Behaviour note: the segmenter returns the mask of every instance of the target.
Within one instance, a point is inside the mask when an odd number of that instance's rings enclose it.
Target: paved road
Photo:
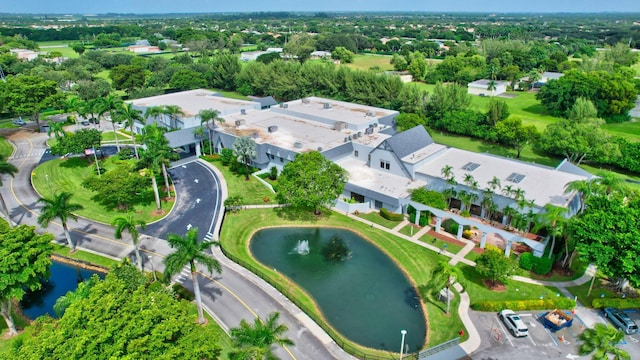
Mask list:
[[[286,349],[278,348],[275,353],[282,359],[351,359],[323,331],[295,306],[270,286],[249,272],[225,258],[217,248],[212,253],[221,262],[223,269],[221,274],[207,275],[206,270],[200,269],[199,279],[205,306],[220,322],[224,328],[236,327],[242,318],[252,322],[255,316],[266,317],[270,312],[277,311],[281,313],[281,321],[289,327],[288,335],[297,345]],[[212,231],[216,211],[220,206],[220,183],[206,165],[199,163],[191,163],[170,170],[176,182],[177,206],[167,219],[152,224],[148,227],[140,244],[146,257],[145,266],[162,271],[162,258],[172,251],[162,237],[168,232],[185,233],[189,224],[200,228],[202,236]],[[46,135],[30,133],[24,129],[5,135],[17,147],[10,160],[21,170],[8,184],[0,189],[10,210],[12,221],[23,224],[37,225],[36,220],[39,213],[38,195],[31,186],[30,177],[32,171],[39,163],[52,158],[45,145]],[[134,249],[127,241],[113,240],[113,227],[81,218],[76,222],[69,222],[71,234],[81,249],[119,259],[132,255]],[[61,227],[56,221],[45,230],[54,234],[58,242],[65,242]],[[190,288],[192,284],[187,272],[177,275],[177,280]]]

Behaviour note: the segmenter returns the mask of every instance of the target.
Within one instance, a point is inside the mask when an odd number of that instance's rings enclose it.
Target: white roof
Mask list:
[[[185,117],[192,117],[197,115],[201,110],[210,109],[218,110],[222,114],[234,111],[239,111],[243,108],[253,108],[257,103],[249,101],[226,98],[218,95],[212,91],[201,89],[192,90],[132,100],[132,104],[139,107],[145,107],[171,105],[179,106],[185,114]]]
[[[509,185],[525,191],[525,199],[534,201],[536,205],[542,207],[546,204],[552,204],[558,206],[565,207],[570,199],[569,194],[565,194],[565,185],[571,181],[588,179],[586,177],[556,170],[548,167],[544,167],[486,154],[475,153],[454,148],[448,148],[437,157],[415,171],[419,173],[438,178],[442,178],[441,171],[447,165],[451,166],[457,183],[464,184],[464,174],[471,174],[478,183],[480,188],[484,189],[488,187],[487,183],[495,176],[500,180],[502,187]],[[525,176],[518,183],[507,180],[514,174]],[[462,168],[469,163],[479,165],[473,170],[466,170]]]
[[[423,187],[427,184],[423,181],[417,180],[413,181],[405,177],[396,175],[385,171],[380,171],[368,166],[365,162],[352,157],[346,157],[335,162],[346,170],[349,176],[349,183],[395,198],[406,198],[410,195],[408,190]]]
[[[470,87],[476,87],[485,89],[488,87],[489,83],[492,80],[485,79],[481,79],[468,83],[469,88]],[[496,87],[499,86],[504,86],[508,85],[508,83],[503,81],[499,81],[495,80],[494,82]]]
[[[310,116],[344,122],[355,125],[360,128],[365,127],[370,124],[377,122],[378,118],[396,114],[397,111],[359,104],[316,97],[307,97],[307,98],[295,100],[287,102],[287,110]],[[331,109],[324,109],[325,103],[330,104]]]

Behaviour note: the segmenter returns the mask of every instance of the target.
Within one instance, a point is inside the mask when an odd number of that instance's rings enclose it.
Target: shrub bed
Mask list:
[[[395,221],[401,221],[404,219],[404,215],[392,212],[384,208],[380,208],[380,215],[384,218],[388,220]]]
[[[471,309],[478,311],[500,311],[504,309],[510,309],[515,311],[530,310],[564,309],[573,309],[576,305],[575,300],[563,297],[559,297],[557,298],[552,298],[537,300],[528,300],[494,301],[487,300],[485,301],[481,301],[471,304]]]
[[[597,298],[592,301],[592,307],[596,309],[606,308],[608,307],[612,307],[620,309],[624,309],[639,308],[640,306],[640,298],[624,298],[626,299],[618,298]]]
[[[531,252],[526,252],[520,255],[519,266],[523,269],[528,271],[532,271],[537,274],[541,275],[545,275],[549,273],[552,269],[554,261],[554,257],[548,258],[544,256],[539,258],[534,256]]]

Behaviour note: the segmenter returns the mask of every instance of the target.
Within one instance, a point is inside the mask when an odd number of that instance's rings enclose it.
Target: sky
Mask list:
[[[325,11],[329,12],[352,11],[409,11],[432,12],[534,12],[538,13],[573,12],[633,12],[640,13],[640,0],[459,0],[325,0],[321,1],[297,0],[235,0],[231,1],[215,0],[109,0],[105,1],[93,0],[0,0],[0,13],[67,14],[134,13],[192,13],[235,12],[286,11]]]

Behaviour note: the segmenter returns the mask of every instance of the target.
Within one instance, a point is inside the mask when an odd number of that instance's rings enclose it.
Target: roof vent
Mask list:
[[[276,125],[272,125],[268,127],[268,131],[269,133],[273,133],[277,131],[278,130],[278,126]]]
[[[280,103],[279,106],[281,108],[286,108],[284,109],[288,108],[288,104],[286,103]]]
[[[252,137],[254,139],[258,139],[259,135],[258,132],[253,132]]]
[[[302,103],[305,104],[309,104],[310,102],[311,101],[307,98],[302,98]]]
[[[246,121],[243,119],[239,119],[241,120],[236,120],[235,122],[235,126],[240,126],[245,125]]]
[[[362,137],[363,133],[360,131],[357,133],[359,138]]]
[[[370,117],[374,117],[375,115],[373,111],[369,110],[366,112],[366,116]]]
[[[347,128],[347,123],[343,121],[336,121],[334,124],[334,130],[339,131],[341,131]]]
[[[352,136],[352,137],[354,140],[358,138],[359,134],[358,136],[358,133],[354,133]]]
[[[303,148],[302,147],[302,143],[300,142],[295,142],[294,144],[294,148],[299,149]]]
[[[246,115],[246,109],[241,109],[241,115]]]
[[[332,109],[332,105],[330,103],[326,102],[327,103],[323,103],[323,109]]]
[[[318,148],[317,146],[317,151],[320,152],[324,151],[323,150],[323,149],[320,145]]]
[[[365,134],[368,135],[372,135],[374,131],[373,127],[367,127],[369,128],[365,129]]]

